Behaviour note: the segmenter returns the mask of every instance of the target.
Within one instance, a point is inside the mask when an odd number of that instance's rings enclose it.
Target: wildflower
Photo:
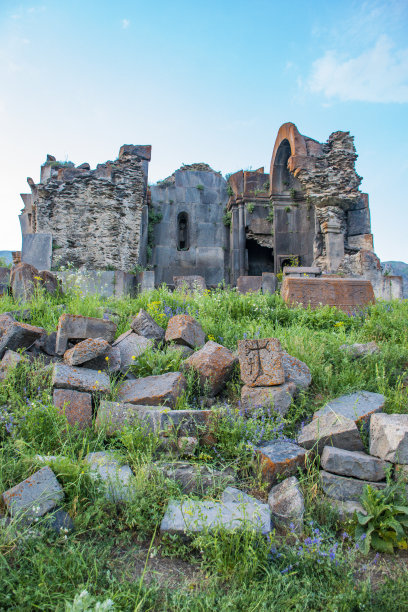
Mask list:
[[[109,360],[109,356],[106,356],[105,359],[108,363]]]
[[[136,356],[132,355],[131,358],[133,360],[137,359],[136,358]]]

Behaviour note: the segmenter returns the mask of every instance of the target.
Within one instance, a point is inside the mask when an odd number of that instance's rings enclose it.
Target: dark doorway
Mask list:
[[[263,272],[274,272],[274,262],[273,249],[259,245],[254,239],[246,239],[246,247],[248,254],[248,276],[261,276]]]

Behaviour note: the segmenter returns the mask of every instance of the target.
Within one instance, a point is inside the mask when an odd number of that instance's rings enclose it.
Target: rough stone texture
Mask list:
[[[238,503],[246,502],[263,506],[264,504],[263,502],[236,488],[229,485],[223,492],[220,499],[223,503],[227,503],[231,502]]]
[[[203,464],[192,464],[184,462],[176,462],[167,464],[156,463],[156,465],[163,473],[165,477],[176,481],[181,487],[184,494],[207,494],[210,490],[223,488],[235,482],[235,477],[234,472],[230,467],[223,470],[217,470]]]
[[[316,277],[321,275],[321,269],[317,267],[295,266],[285,266],[283,269],[283,276],[306,277]]]
[[[43,527],[50,529],[60,536],[66,534],[75,530],[74,522],[68,513],[63,510],[59,509],[44,517],[45,518],[41,525]]]
[[[263,387],[279,385],[285,382],[285,373],[281,357],[281,346],[279,340],[272,338],[263,339],[243,340],[238,341],[238,351],[241,373],[241,378],[246,385],[250,387]]]
[[[8,295],[10,286],[10,270],[11,269],[7,268],[0,267],[0,296],[4,295]]]
[[[349,500],[359,502],[365,486],[368,485],[376,489],[384,489],[387,483],[371,482],[337,475],[321,470],[320,473],[320,484],[324,492],[330,497],[343,501]]]
[[[179,451],[181,456],[193,456],[198,446],[199,442],[198,438],[194,436],[182,436],[177,439],[177,447]]]
[[[81,430],[91,426],[92,422],[92,397],[90,393],[75,391],[67,389],[55,389],[53,393],[53,403],[58,408],[60,413],[65,415],[67,420],[70,425],[77,425]]]
[[[351,345],[345,344],[340,346],[340,350],[341,350],[348,354],[351,358],[356,359],[370,355],[376,354],[380,352],[380,349],[375,341],[367,343],[355,343]]]
[[[241,390],[241,403],[246,412],[250,412],[259,407],[273,407],[274,410],[284,416],[292,403],[292,399],[296,392],[296,385],[293,383],[285,383],[281,385],[272,387],[251,387],[244,385]]]
[[[39,273],[40,281],[42,286],[46,291],[52,295],[54,295],[61,290],[61,284],[57,276],[48,270],[44,270],[40,269]]]
[[[318,417],[302,429],[298,438],[298,444],[307,449],[313,449],[320,453],[326,445],[331,445],[342,449],[354,451],[364,451],[364,446],[361,439],[359,431],[353,419],[349,419],[343,416],[331,412]]]
[[[297,390],[306,390],[310,385],[312,380],[311,373],[308,367],[305,363],[283,351],[282,352],[281,357],[283,366],[285,373],[285,383],[292,383],[296,385]]]
[[[174,372],[161,375],[148,377],[136,380],[127,381],[118,386],[118,399],[127,403],[157,406],[161,405],[171,407],[175,406],[177,399],[186,388],[186,381],[182,373],[178,372]]]
[[[165,330],[157,324],[151,316],[144,310],[141,308],[138,314],[132,321],[131,324],[131,329],[139,335],[152,340],[157,341],[162,341],[164,338]]]
[[[108,436],[121,431],[126,426],[131,426],[136,423],[143,423],[147,431],[156,432],[160,432],[161,414],[161,409],[149,406],[137,405],[126,403],[105,401],[101,401],[98,410],[95,425],[96,431],[104,430]]]
[[[108,371],[106,372],[112,373],[119,372],[121,368],[121,354],[118,346],[112,346],[108,345],[106,352],[99,356],[86,362],[86,367],[90,369]]]
[[[208,391],[211,395],[215,395],[220,392],[231,375],[235,364],[237,360],[234,354],[228,349],[213,341],[208,341],[201,349],[193,353],[185,362],[186,368],[193,368],[198,374],[200,382],[202,388]]]
[[[392,466],[391,464],[362,452],[356,451],[349,451],[330,446],[326,446],[323,450],[321,458],[321,465],[324,470],[336,474],[374,482],[384,480],[386,476],[386,469]]]
[[[315,412],[313,418],[332,413],[337,414],[349,419],[353,419],[356,425],[362,421],[366,422],[370,419],[371,415],[377,412],[380,412],[384,405],[385,401],[385,397],[381,394],[364,391],[359,391],[354,393],[345,395],[330,401],[326,406]]]
[[[7,349],[15,351],[13,350],[24,348],[28,348],[33,345],[35,341],[39,339],[47,332],[42,328],[15,321],[10,315],[0,315],[0,357],[3,357]]]
[[[77,344],[71,349],[67,350],[64,354],[64,362],[68,365],[73,366],[85,363],[106,353],[110,346],[108,342],[102,338],[97,338],[93,339],[87,339]]]
[[[370,454],[393,463],[404,464],[408,464],[408,414],[392,414],[379,413],[372,415],[370,422]]]
[[[347,312],[351,313],[367,305],[375,302],[374,292],[370,281],[346,278],[327,277],[313,278],[303,278],[285,277],[281,289],[281,294],[285,302],[290,305],[301,305],[305,308],[309,307],[316,308],[321,305],[325,305],[334,306]]]
[[[396,480],[400,478],[403,479],[401,480],[407,484],[408,484],[408,465],[399,464],[395,464],[394,469],[394,479]]]
[[[307,454],[305,449],[291,442],[284,440],[274,440],[260,444],[254,449],[260,460],[263,480],[271,484],[275,482],[278,476],[290,476],[296,474],[299,467],[303,468],[305,464]]]
[[[168,348],[171,350],[179,352],[182,356],[185,359],[191,356],[194,352],[194,350],[187,346],[183,345],[174,344],[170,344]]]
[[[4,355],[0,363],[0,380],[4,380],[7,375],[9,370],[17,366],[24,358],[20,354],[10,350],[7,350]]]
[[[275,293],[278,288],[278,280],[275,274],[266,272],[262,273],[262,292],[263,294],[270,293]]]
[[[189,315],[184,315],[175,315],[169,319],[167,328],[165,334],[165,338],[166,342],[174,342],[177,344],[181,344],[186,345],[192,348],[197,348],[203,346],[205,343],[205,334],[201,326],[194,318]]]
[[[59,389],[68,389],[90,393],[99,393],[101,394],[110,392],[110,382],[107,374],[86,368],[80,368],[72,367],[61,363],[57,363],[53,365],[52,383],[53,387]]]
[[[11,271],[10,280],[10,284],[12,295],[16,300],[20,300],[24,302],[29,300],[33,295],[36,287],[39,283],[39,272],[35,267],[25,263],[20,263],[13,266]]]
[[[126,373],[133,364],[137,358],[153,345],[153,341],[145,337],[132,332],[132,333],[125,332],[125,333],[118,337],[113,346],[118,348],[120,353],[120,370],[125,373]]]
[[[111,452],[100,451],[87,454],[84,460],[90,467],[92,473],[101,480],[105,490],[105,495],[108,500],[116,502],[129,501],[132,497],[132,485],[133,473],[128,465],[121,465]]]
[[[262,506],[257,504],[245,503],[198,501],[188,500],[183,502],[177,501],[170,501],[160,527],[161,533],[184,534],[221,528],[228,530],[234,530],[242,528],[249,524],[257,530],[264,534],[268,534],[271,530],[271,522],[269,509],[266,504]]]
[[[304,497],[296,477],[285,478],[287,479],[271,488],[268,498],[268,504],[271,510],[273,520],[275,525],[286,530],[290,529],[299,534],[303,532],[303,518],[305,506],[304,503]]]
[[[12,516],[22,516],[26,522],[31,523],[51,510],[59,504],[64,497],[64,492],[53,471],[47,466],[41,469],[31,476],[17,485],[3,493],[2,497],[3,503]]]
[[[187,293],[195,293],[193,292],[203,293],[206,289],[206,283],[204,277],[197,275],[192,275],[188,276],[174,276],[173,280],[176,290]]]
[[[23,263],[27,263],[33,266],[39,270],[51,270],[52,254],[52,234],[37,233],[35,234],[30,234],[23,234],[22,245],[21,260]]]
[[[117,327],[116,324],[108,320],[64,313],[59,320],[57,329],[56,346],[56,354],[61,355],[65,353],[67,346],[67,342],[73,340],[78,341],[93,338],[101,338],[105,340],[109,343],[113,343]]]
[[[262,280],[262,276],[240,276],[237,280],[237,289],[239,293],[244,294],[251,292],[257,292],[261,290],[263,285]]]
[[[344,521],[348,520],[352,518],[357,511],[365,515],[366,512],[361,504],[357,502],[348,500],[344,501],[338,500],[327,496],[326,499],[327,503],[338,512],[340,520]]]

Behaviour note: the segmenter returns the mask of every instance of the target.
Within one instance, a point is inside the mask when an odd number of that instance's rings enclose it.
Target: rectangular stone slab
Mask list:
[[[371,482],[332,474],[322,470],[320,473],[320,484],[324,492],[330,497],[343,501],[347,501],[347,500],[359,502],[365,486],[368,485],[376,489],[383,489],[387,486],[386,483]]]
[[[122,401],[134,404],[173,407],[176,403],[177,399],[186,387],[186,381],[183,375],[179,372],[174,372],[161,375],[147,377],[135,380],[129,380],[119,385],[118,390],[118,399]]]
[[[381,411],[385,403],[385,398],[382,394],[365,391],[359,391],[351,394],[344,395],[328,402],[323,408],[314,413],[313,418],[326,414],[332,413],[339,414],[347,418],[354,420],[357,425],[360,421],[368,421],[370,416],[375,413]]]
[[[66,350],[68,340],[84,340],[88,338],[102,338],[109,343],[113,343],[117,327],[116,324],[111,321],[94,317],[87,317],[80,315],[75,315],[64,313],[59,320],[57,329],[56,346],[56,354],[63,355]]]
[[[298,437],[298,443],[305,448],[309,449],[313,449],[320,454],[326,445],[330,445],[352,451],[364,451],[364,446],[358,429],[353,419],[349,419],[331,412],[315,418],[307,425],[303,427]]]
[[[56,363],[53,368],[52,381],[53,388],[68,389],[91,393],[110,393],[110,381],[108,375],[105,373],[90,369],[73,367],[60,363]]]
[[[54,389],[53,396],[53,403],[58,408],[60,413],[65,415],[67,420],[70,425],[77,425],[81,430],[91,426],[92,422],[92,397],[90,393],[81,392],[68,389]]]
[[[391,463],[386,462],[365,453],[357,451],[349,451],[330,446],[326,446],[323,451],[321,459],[321,465],[324,470],[336,474],[374,482],[377,481],[385,480],[386,476],[386,470],[391,467]]]
[[[374,291],[370,281],[357,279],[346,278],[326,277],[322,276],[317,278],[305,278],[285,277],[281,289],[281,294],[285,302],[290,305],[300,305],[304,307],[316,308],[322,305],[334,306],[347,312],[351,313],[366,305],[375,303]]]
[[[306,450],[302,447],[289,441],[281,440],[272,440],[254,448],[255,451],[260,460],[263,480],[271,484],[275,483],[279,475],[290,476],[296,474],[299,467],[303,469],[306,459]]]
[[[114,502],[129,501],[133,495],[132,485],[133,473],[128,465],[121,465],[119,461],[115,458],[114,454],[108,451],[101,451],[99,452],[88,453],[84,460],[90,467],[91,471],[95,477],[99,477],[105,488],[105,494],[106,498]]]
[[[0,316],[0,357],[2,357],[7,349],[14,350],[21,348],[29,348],[37,339],[46,334],[45,329],[16,321],[9,315],[5,314]]]
[[[263,339],[238,340],[238,355],[240,364],[241,378],[246,385],[253,387],[263,387],[283,384],[285,381],[285,374],[281,354],[282,350],[280,342],[275,338],[267,338]]]
[[[42,233],[35,233],[33,234],[23,234],[22,241],[22,246],[21,261],[32,265],[38,270],[51,270],[52,256],[52,234]]]

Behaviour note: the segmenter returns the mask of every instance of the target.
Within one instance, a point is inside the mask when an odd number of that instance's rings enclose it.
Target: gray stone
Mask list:
[[[404,464],[408,464],[408,414],[392,414],[378,413],[371,416],[370,427],[370,454],[393,463]]]
[[[54,356],[56,355],[55,351],[56,347],[56,332],[51,332],[51,333],[44,336],[43,335],[41,347],[43,351],[44,352],[48,355],[50,356]]]
[[[187,500],[183,502],[179,501],[170,501],[160,527],[161,533],[184,534],[194,533],[206,530],[212,530],[220,528],[233,531],[249,525],[263,534],[268,534],[271,530],[270,512],[268,506],[248,503],[219,502]]]
[[[177,344],[181,344],[189,346],[191,348],[199,348],[205,344],[205,334],[201,326],[194,318],[189,315],[180,314],[174,316],[169,319],[165,335],[166,342],[174,342]]]
[[[303,518],[305,506],[304,503],[304,497],[299,485],[299,482],[295,476],[286,479],[282,482],[272,487],[268,497],[268,503],[271,510],[273,520],[277,527],[287,530],[289,529],[299,534],[303,532]]]
[[[38,518],[50,511],[60,503],[64,497],[64,492],[53,471],[47,465],[28,478],[12,488],[3,493],[2,500],[8,511],[14,517],[19,516],[29,523],[33,523]]]
[[[15,352],[16,351],[7,350],[4,355],[0,363],[0,380],[2,380],[6,377],[9,370],[15,368],[24,358],[20,354]]]
[[[173,281],[175,286],[175,290],[187,293],[195,293],[193,292],[203,293],[206,289],[206,285],[204,277],[197,275],[190,275],[188,276],[174,276]]]
[[[108,342],[102,338],[90,338],[78,343],[72,348],[68,350],[64,353],[64,362],[68,365],[73,366],[85,363],[106,353],[110,346]]]
[[[58,509],[45,517],[44,521],[42,522],[42,526],[52,530],[59,535],[65,535],[70,532],[73,532],[75,529],[74,523],[70,515],[62,509]]]
[[[278,439],[262,443],[254,449],[259,458],[261,467],[263,480],[271,484],[276,482],[278,476],[290,476],[296,474],[299,468],[304,468],[307,454],[305,449],[292,442]]]
[[[236,503],[240,503],[244,502],[247,503],[256,504],[261,506],[265,503],[236,488],[229,485],[223,492],[221,496],[221,502],[226,503],[232,502]]]
[[[350,419],[338,414],[331,412],[320,416],[314,419],[302,429],[298,437],[298,443],[306,449],[314,449],[318,452],[321,453],[326,445],[331,445],[342,449],[354,451],[364,451],[364,446],[361,439],[359,431],[353,419]]]
[[[261,407],[272,407],[278,413],[282,415],[286,414],[291,404],[297,389],[295,383],[285,383],[281,385],[265,387],[251,387],[244,385],[241,390],[241,403],[245,411],[249,413],[254,410]]]
[[[177,439],[177,447],[181,456],[190,457],[188,456],[193,456],[197,448],[198,448],[199,442],[198,438],[194,436],[182,436]]]
[[[0,357],[3,357],[7,349],[14,351],[18,349],[31,347],[35,341],[39,339],[47,332],[42,328],[15,321],[10,315],[0,315]]]
[[[283,276],[295,276],[299,277],[303,276],[312,277],[321,276],[321,270],[319,267],[295,266],[284,266],[283,271]]]
[[[133,473],[128,465],[121,465],[112,452],[105,451],[88,453],[84,460],[89,466],[93,475],[100,478],[105,490],[105,495],[108,500],[116,502],[128,501],[132,499],[133,491],[132,487]]]
[[[187,358],[193,354],[194,353],[193,349],[185,345],[175,344],[172,344],[168,345],[168,350],[175,351],[181,354],[183,358]]]
[[[105,373],[86,368],[80,368],[72,367],[61,363],[57,363],[53,365],[52,384],[54,388],[69,389],[91,393],[110,393],[110,381],[108,375]]]
[[[387,486],[386,483],[371,482],[337,475],[322,470],[320,473],[320,484],[324,492],[330,497],[343,501],[349,500],[359,502],[364,490],[365,485],[369,485],[373,488],[379,490],[383,489]]]
[[[363,344],[361,343],[355,343],[351,345],[347,344],[340,345],[340,350],[341,350],[348,354],[351,358],[356,359],[370,355],[376,354],[380,352],[380,349],[377,344],[375,341]]]
[[[10,269],[8,268],[0,267],[0,296],[9,294],[10,282]]]
[[[313,418],[329,414],[333,414],[342,416],[348,419],[353,419],[357,425],[361,421],[368,421],[373,413],[380,412],[383,407],[385,402],[385,398],[382,394],[365,391],[359,391],[351,394],[344,395],[329,402],[321,409],[315,412]]]
[[[97,294],[103,297],[136,296],[136,275],[121,271],[122,270],[109,271],[101,269],[87,269],[77,271],[69,270],[59,271],[55,272],[64,290],[68,291],[73,288],[77,290],[82,291],[83,295]]]
[[[203,464],[193,464],[182,462],[175,462],[173,463],[159,463],[155,464],[163,473],[166,478],[176,481],[181,487],[183,493],[188,494],[204,495],[214,489],[222,489],[235,482],[235,476],[234,472],[230,467],[223,470],[218,470]]]
[[[108,346],[106,352],[100,356],[90,360],[86,362],[86,367],[90,369],[108,371],[106,372],[112,373],[119,372],[121,367],[121,356],[120,351],[118,346]]]
[[[151,376],[135,380],[127,381],[120,384],[118,388],[118,399],[124,402],[128,402],[134,404],[138,404],[156,406],[164,406],[173,407],[176,403],[179,396],[185,391],[187,384],[183,375],[179,371],[156,376]]]
[[[262,275],[262,292],[263,294],[268,293],[275,293],[278,287],[278,281],[276,275],[272,273],[263,272]]]
[[[40,270],[51,270],[52,256],[52,234],[42,233],[33,233],[31,234],[23,234],[22,241],[22,246],[21,261],[29,264]]]
[[[298,359],[290,355],[286,352],[282,350],[281,357],[282,363],[285,373],[285,383],[287,384],[292,383],[296,385],[296,390],[305,390],[310,386],[312,379],[310,370],[306,364]]]
[[[338,512],[341,521],[345,521],[353,518],[355,513],[359,512],[365,515],[367,514],[363,507],[359,502],[347,500],[343,501],[332,498],[327,496],[326,500],[329,505]]]
[[[56,345],[56,354],[63,355],[66,350],[68,341],[71,340],[81,341],[90,338],[102,338],[111,344],[114,340],[117,326],[116,324],[108,320],[92,317],[87,317],[79,315],[73,315],[65,313],[59,319],[57,330]]]
[[[153,346],[153,341],[145,337],[132,332],[132,333],[125,332],[125,333],[118,337],[113,346],[118,348],[120,353],[120,361],[121,363],[120,368],[123,373],[126,373],[135,362],[139,356],[143,354],[147,349]]]
[[[143,292],[150,291],[154,290],[155,286],[155,270],[149,271],[143,271],[139,276],[138,274],[138,279],[139,289],[141,293]]]
[[[135,333],[148,339],[160,342],[160,341],[164,340],[165,330],[157,324],[151,316],[144,310],[141,308],[138,314],[131,322],[131,327]]]
[[[333,473],[369,481],[380,481],[386,479],[386,469],[392,467],[390,463],[381,460],[365,453],[357,451],[350,451],[330,446],[326,446],[323,450],[321,458],[321,465],[324,470]]]
[[[160,431],[161,417],[161,409],[148,406],[130,404],[130,403],[113,402],[102,400],[99,406],[95,424],[96,429],[99,431],[103,430],[109,436],[121,431],[126,426],[130,426],[141,423],[149,432],[156,432]]]

